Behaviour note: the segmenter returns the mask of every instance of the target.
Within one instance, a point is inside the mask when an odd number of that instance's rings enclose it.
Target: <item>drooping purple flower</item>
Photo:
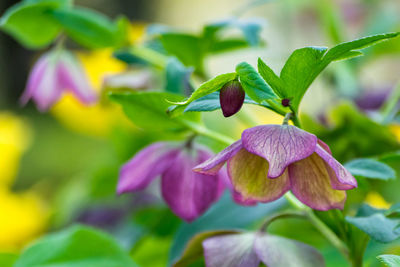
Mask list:
[[[245,130],[242,134],[242,138],[212,158],[195,167],[194,171],[205,174],[215,174],[227,162],[229,177],[235,190],[246,200],[265,202],[274,201],[290,190],[300,201],[314,209],[321,210],[326,210],[334,208],[343,208],[346,197],[345,191],[357,187],[357,183],[355,179],[331,154],[329,147],[314,135],[291,125],[262,125]]]
[[[238,112],[241,108],[244,102],[245,96],[245,92],[241,85],[239,81],[230,81],[224,85],[220,91],[220,104],[223,114],[225,117],[229,117],[233,115]]]
[[[205,262],[207,267],[258,267],[261,261],[269,267],[321,267],[325,266],[324,260],[320,253],[312,247],[303,243],[282,237],[260,232],[254,233],[251,232],[247,233],[240,233],[214,236],[203,241],[202,243],[204,251]]]
[[[39,110],[44,111],[48,109],[56,102],[60,99],[64,91],[71,91],[83,104],[90,104],[96,101],[97,97],[95,92],[89,84],[82,67],[74,56],[69,52],[65,50],[61,50],[57,49],[47,53],[43,54],[35,64],[29,76],[25,91],[21,98],[21,103],[26,104],[31,98],[35,101]]]
[[[192,171],[193,167],[213,156],[208,150],[202,147],[192,146],[191,148],[165,142],[157,142],[145,148],[139,152],[127,163],[121,169],[117,190],[118,194],[133,192],[145,189],[155,178],[161,176],[161,192],[164,199],[174,213],[183,219],[189,222],[195,219],[206,211],[212,203],[218,199],[224,187],[222,186],[223,172],[215,172],[216,176],[196,173]]]

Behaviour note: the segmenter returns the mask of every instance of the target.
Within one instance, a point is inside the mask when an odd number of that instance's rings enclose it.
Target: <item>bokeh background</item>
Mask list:
[[[118,107],[102,104],[85,108],[68,94],[47,113],[40,113],[31,102],[23,108],[19,103],[31,66],[39,56],[38,52],[27,50],[9,36],[1,32],[0,38],[0,252],[17,253],[32,240],[45,233],[57,230],[77,222],[93,225],[112,233],[126,248],[130,248],[134,259],[143,266],[164,266],[178,255],[189,237],[200,230],[210,228],[222,228],[226,225],[218,206],[192,225],[184,224],[163,205],[155,188],[132,196],[117,197],[115,193],[119,167],[139,149],[159,137],[142,132],[125,119]],[[265,47],[249,48],[208,58],[206,64],[209,76],[232,71],[237,63],[245,60],[255,66],[259,56],[278,72],[292,51],[303,46],[328,46],[372,34],[395,31],[400,31],[400,4],[399,0],[279,0],[271,1],[223,0],[139,0],[90,0],[75,1],[76,5],[93,8],[113,18],[120,14],[126,15],[132,22],[130,35],[133,42],[140,42],[148,26],[155,23],[168,25],[192,32],[199,32],[205,23],[233,16],[244,18],[256,17],[265,20],[261,35],[265,43]],[[332,64],[314,83],[306,94],[302,109],[304,124],[330,145],[336,157],[342,162],[361,156],[373,156],[399,149],[400,132],[399,117],[393,116],[384,128],[378,111],[400,80],[400,38],[366,50],[363,58]],[[111,50],[87,51],[68,41],[67,46],[75,51],[82,62],[92,85],[99,91],[106,76],[124,71],[127,65],[113,57]],[[259,108],[246,106],[245,110],[221,123],[213,122],[218,111],[206,115],[206,121],[218,130],[238,136],[245,127],[251,126],[239,118],[251,118],[254,123],[280,123],[281,118]],[[377,208],[386,208],[399,200],[399,183],[393,182],[389,185],[378,181],[361,187],[357,194],[350,195],[349,201],[364,201]],[[324,240],[309,233],[314,231],[308,223],[290,221],[275,227],[274,231],[292,237],[291,224],[309,231],[294,237],[323,248],[331,266],[346,266],[343,260],[330,250]],[[237,224],[233,227],[249,227],[266,213],[283,205],[279,201],[259,209],[250,209],[247,222],[235,217]],[[397,252],[397,248],[373,245],[369,248],[371,254],[382,252]],[[0,14],[18,1],[2,0],[0,4]],[[356,124],[370,117],[372,122]],[[371,259],[368,266],[380,266]],[[234,215],[226,215],[225,221],[230,221]],[[157,73],[162,82],[163,74]],[[377,130],[365,132],[365,128]],[[391,138],[382,138],[387,133]],[[322,130],[321,125],[329,126]]]

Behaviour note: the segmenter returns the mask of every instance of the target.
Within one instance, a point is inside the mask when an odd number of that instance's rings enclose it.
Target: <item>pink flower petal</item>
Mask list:
[[[245,233],[243,234],[239,234],[225,235],[217,236],[206,239],[203,243],[204,253],[206,265],[208,267],[258,267],[260,262],[260,261],[253,249],[255,235],[251,233]]]
[[[319,145],[317,145],[315,152],[323,159],[327,170],[330,175],[331,183],[333,188],[339,190],[347,190],[352,189],[357,187],[357,182],[355,178],[351,175],[349,171],[334,158],[324,148]]]
[[[161,142],[157,142],[139,151],[128,163],[124,164],[121,170],[117,189],[117,193],[120,194],[128,192],[132,192],[141,190],[148,186],[155,178],[166,170],[172,163],[174,161],[179,150],[173,148],[167,143]]]
[[[284,172],[287,166],[292,163],[303,159],[311,155],[315,150],[317,142],[317,138],[316,136],[294,126],[288,125],[261,125],[245,130],[242,134],[242,142],[245,149],[250,152],[266,159],[269,163],[268,177],[273,178],[281,176]]]
[[[89,84],[89,82],[85,74],[85,71],[77,59],[69,52],[63,51],[61,55],[57,64],[57,76],[59,80],[61,88],[65,90],[70,90],[82,103],[87,104],[91,104],[97,100],[97,94]]]
[[[267,176],[269,163],[265,159],[249,152],[243,148],[234,156],[228,160],[228,172],[235,191],[237,191],[244,198],[240,201],[251,201],[270,202],[279,198],[290,189],[290,184],[287,172],[285,172],[279,177],[275,179],[269,179]]]
[[[162,194],[164,199],[175,214],[187,221],[191,222],[206,211],[212,203],[216,201],[219,195],[219,177],[214,175],[206,175],[193,172],[192,170],[194,166],[210,158],[212,154],[204,150],[199,150],[197,155],[190,155],[191,151],[182,150],[176,155],[175,159],[171,164],[167,170],[165,170],[162,176]]]
[[[343,208],[346,198],[346,192],[344,191],[333,189],[330,180],[330,174],[322,158],[316,153],[300,161],[293,163],[288,167],[291,186],[291,190],[296,197],[302,202],[313,209],[320,210],[327,210],[336,208],[341,209]]]
[[[227,160],[231,158],[233,156],[242,148],[242,144],[240,140],[238,140],[231,145],[229,146],[213,157],[202,163],[198,165],[193,168],[194,171],[200,173],[213,175],[217,174],[219,170],[220,170]]]

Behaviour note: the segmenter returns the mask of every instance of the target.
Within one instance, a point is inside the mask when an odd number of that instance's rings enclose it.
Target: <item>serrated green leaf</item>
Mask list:
[[[258,103],[262,103],[270,99],[276,99],[278,98],[271,88],[262,78],[252,66],[246,62],[242,62],[236,66],[236,71],[239,77],[241,84],[247,95],[251,98]]]
[[[386,265],[386,266],[391,267],[400,267],[400,256],[396,255],[380,255],[376,257],[378,258],[377,259]]]
[[[156,131],[170,130],[177,131],[181,131],[186,129],[186,123],[189,122],[199,121],[201,115],[197,113],[187,113],[179,117],[171,118],[166,112],[166,111],[170,105],[166,100],[177,101],[182,100],[182,96],[170,93],[156,92],[145,92],[141,93],[131,92],[112,92],[110,95],[110,99],[120,104],[128,118],[137,126],[144,129]]]
[[[118,21],[114,23],[101,13],[85,8],[75,8],[73,9],[65,9],[53,10],[51,13],[53,17],[63,28],[68,36],[79,44],[92,49],[108,47],[114,47],[120,45],[125,41],[124,28],[125,23]]]
[[[384,180],[395,179],[396,175],[395,171],[388,165],[373,159],[355,159],[345,164],[346,169],[350,171],[354,176],[359,176],[367,178]]]
[[[127,252],[122,249],[111,236],[105,233],[86,226],[79,225],[75,225],[63,231],[48,235],[39,240],[34,243],[24,251],[14,265],[14,267],[24,267],[28,266],[43,267],[64,267],[68,266],[81,267],[121,267],[119,266],[133,267],[137,266],[132,260]]]
[[[386,218],[382,213],[376,213],[366,217],[351,217],[347,216],[346,221],[348,222],[369,235],[370,237],[379,242],[384,243],[388,243],[393,241],[400,237],[400,233],[396,230],[399,220],[392,219]]]
[[[215,236],[234,234],[240,233],[238,231],[226,230],[218,230],[216,231],[212,231],[204,232],[197,234],[193,237],[191,239],[186,246],[185,250],[184,250],[182,255],[179,260],[174,263],[172,267],[183,267],[190,266],[190,264],[194,262],[200,258],[203,257],[203,251],[202,242],[208,238]]]
[[[258,71],[264,80],[269,84],[276,94],[282,98],[283,96],[284,98],[284,85],[281,79],[274,72],[270,67],[263,62],[261,58],[258,58]]]
[[[0,20],[0,25],[1,29],[8,33],[20,42],[20,43],[28,48],[35,49],[43,48],[51,43],[58,35],[61,29],[59,25],[52,17],[49,12],[56,9],[69,6],[71,1],[65,0],[44,0],[40,1],[23,1],[9,8]]]

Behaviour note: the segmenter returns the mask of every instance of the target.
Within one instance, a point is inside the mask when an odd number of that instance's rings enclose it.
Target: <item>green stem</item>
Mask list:
[[[311,223],[329,242],[336,248],[349,260],[349,252],[347,247],[337,235],[322,221],[314,214],[313,210],[305,205],[295,198],[292,193],[289,192],[285,194],[286,198],[291,205],[297,209],[303,211],[308,219]]]
[[[235,142],[235,140],[229,137],[217,132],[211,130],[204,126],[204,125],[187,121],[183,121],[184,125],[190,129],[197,134],[208,137],[217,141],[225,144],[229,146],[230,145],[234,142]]]
[[[259,229],[259,231],[264,232],[266,232],[269,225],[276,220],[286,218],[306,218],[306,214],[302,211],[284,211],[279,213],[278,213],[271,216],[266,219],[263,223]]]
[[[168,57],[149,48],[142,46],[135,46],[131,47],[130,52],[136,56],[148,62],[154,66],[161,69],[164,69],[167,63],[167,61]]]

